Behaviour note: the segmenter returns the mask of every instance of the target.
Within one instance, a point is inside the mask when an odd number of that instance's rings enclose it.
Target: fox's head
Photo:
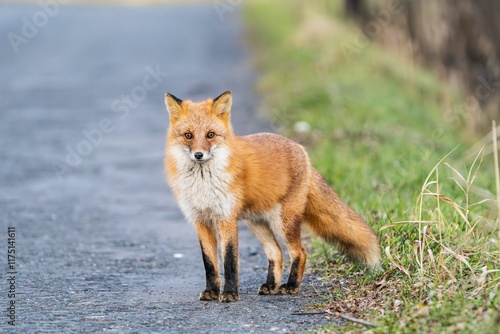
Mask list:
[[[199,163],[203,163],[209,160],[216,155],[219,150],[225,150],[224,144],[228,138],[233,135],[230,120],[230,113],[232,102],[231,91],[226,91],[214,99],[209,99],[202,102],[195,102],[188,100],[184,101],[167,92],[165,95],[165,103],[170,116],[169,139],[169,146],[174,146],[181,149],[192,161]]]

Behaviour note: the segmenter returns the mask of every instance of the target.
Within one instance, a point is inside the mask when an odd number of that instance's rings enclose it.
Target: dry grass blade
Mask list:
[[[465,195],[467,193],[466,189],[464,189],[462,185],[461,186],[460,182],[455,179],[456,178],[450,177],[449,179],[453,180],[462,191]],[[451,165],[450,167],[447,163],[446,165],[451,168]]]
[[[492,128],[493,126],[492,132],[488,133],[469,149],[465,152],[463,161],[470,161],[470,160],[476,153],[481,147],[485,147],[485,153],[487,154],[491,153],[491,152],[494,148],[490,150],[486,149],[487,146],[491,145],[491,140],[493,136],[493,142],[497,141],[497,137],[496,135],[498,130],[499,132],[500,128],[500,126],[497,128],[494,120],[492,123]],[[495,146],[494,144],[493,147]]]
[[[393,265],[399,269],[400,271],[404,272],[407,276],[411,277],[411,276],[408,270],[403,266],[395,261],[390,252],[390,246],[388,246],[385,248],[385,252],[387,256]]]
[[[449,164],[449,163],[446,162],[445,165],[446,166],[452,170],[461,180],[462,182],[463,180],[463,184],[466,184],[467,182],[466,180],[460,172]]]
[[[422,187],[422,189],[421,193],[423,193],[429,185],[436,183],[436,181],[433,181],[429,182],[429,178],[430,179],[432,175],[442,162],[455,151],[458,147],[457,145],[456,147],[443,157],[433,168],[429,173],[426,178]]]
[[[473,228],[472,227],[467,216],[469,212],[464,213],[465,209],[461,207],[461,206],[451,199],[444,195],[430,192],[426,192],[424,195],[434,196],[439,198],[441,200],[452,205],[452,206],[455,210],[462,218],[467,224],[469,228]]]
[[[495,180],[497,196],[497,220],[500,224],[500,180],[499,161],[498,157],[497,132],[496,123],[493,119],[492,124],[492,135],[494,160],[495,170]],[[499,240],[500,238],[500,227],[499,229]]]
[[[481,166],[484,158],[484,147],[482,147],[479,151],[477,155],[472,164],[468,174],[467,180],[468,185],[472,185],[474,182],[478,174],[480,166]],[[474,168],[479,157],[481,157],[477,166],[474,171],[474,173],[471,179],[471,173]]]
[[[481,200],[477,202],[470,204],[469,207],[472,207],[483,204],[485,203],[494,201],[493,199],[487,198],[482,200]]]
[[[474,272],[474,271],[466,257],[460,254],[459,254],[448,247],[446,246],[438,240],[437,239],[432,232],[429,231],[429,235],[432,240],[440,245],[443,250],[442,252],[441,250],[441,254],[448,254],[452,256],[467,266],[474,277],[476,279],[478,278],[477,277]]]
[[[431,249],[427,249],[428,254],[432,264],[434,266],[436,262],[435,258]]]
[[[425,272],[424,263],[424,250],[426,246],[427,236],[427,230],[428,226],[426,224],[423,228],[422,235],[422,239],[419,251],[420,251],[420,277],[424,277],[423,276]]]
[[[474,277],[477,278],[477,277],[474,273],[472,268],[469,263],[466,257],[462,255],[455,252],[449,248],[443,245],[442,246],[444,250],[444,251],[440,252],[443,254],[448,254],[452,256],[458,260],[466,265],[469,269]]]
[[[435,221],[420,221],[416,220],[414,221],[400,221],[392,223],[387,224],[380,228],[379,231],[382,231],[388,228],[389,228],[401,225],[414,224],[421,224],[432,225],[439,224],[439,222]]]
[[[419,197],[418,202],[419,202],[418,209],[419,207],[418,216],[419,216],[418,220],[422,220],[423,204],[423,196],[424,192],[426,192],[429,185],[435,184],[438,182],[436,181],[429,181],[431,177],[442,162],[455,151],[458,147],[457,145],[456,147],[443,157],[433,168],[429,173],[426,178],[422,187]]]

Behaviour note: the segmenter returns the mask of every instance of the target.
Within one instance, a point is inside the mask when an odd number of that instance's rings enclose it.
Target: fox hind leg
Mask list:
[[[301,236],[301,225],[303,218],[301,215],[291,216],[283,216],[284,238],[286,242],[291,261],[290,271],[287,283],[280,286],[278,292],[280,294],[296,294],[299,292],[306,264],[307,254],[302,245]]]
[[[262,220],[256,220],[254,221],[248,221],[247,225],[250,230],[262,244],[268,259],[268,273],[266,283],[262,284],[258,291],[258,295],[273,295],[278,293],[278,289],[281,281],[283,266],[283,259],[281,247],[276,239],[274,234],[269,225],[269,222]]]

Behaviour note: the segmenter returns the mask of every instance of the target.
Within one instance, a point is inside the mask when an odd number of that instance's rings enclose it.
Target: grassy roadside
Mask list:
[[[367,40],[361,40],[354,26],[342,20],[339,5],[319,0],[304,2],[282,1],[248,1],[245,13],[257,56],[256,62],[261,71],[259,88],[264,99],[263,110],[283,133],[305,144],[313,162],[343,199],[363,216],[378,233],[384,253],[383,270],[375,273],[346,261],[328,246],[315,240],[310,263],[331,283],[331,295],[320,307],[334,314],[345,314],[374,322],[379,326],[370,330],[376,333],[419,332],[443,332],[494,333],[500,324],[500,274],[498,218],[494,200],[496,191],[493,154],[479,146],[469,151],[473,141],[462,135],[456,117],[445,112],[451,105],[460,106],[461,101],[431,73],[393,55]],[[342,330],[358,332],[367,329],[360,325],[348,323]],[[335,332],[339,328],[331,327],[323,330]]]

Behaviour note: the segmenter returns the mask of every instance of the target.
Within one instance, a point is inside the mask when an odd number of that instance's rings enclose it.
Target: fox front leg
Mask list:
[[[239,300],[238,287],[239,283],[238,272],[238,239],[237,220],[233,221],[216,223],[219,233],[224,271],[224,287],[223,292],[219,298],[220,302],[234,302]]]
[[[220,282],[218,261],[217,248],[217,241],[215,232],[212,227],[202,222],[196,222],[195,225],[201,248],[202,254],[206,275],[206,288],[200,295],[200,300],[209,301],[218,300],[220,293]]]
[[[268,273],[266,282],[262,284],[258,291],[258,295],[273,295],[278,293],[278,289],[281,281],[283,268],[283,260],[282,251],[278,242],[276,239],[270,226],[270,222],[259,220],[255,220],[246,223],[250,230],[261,242],[268,259]]]

